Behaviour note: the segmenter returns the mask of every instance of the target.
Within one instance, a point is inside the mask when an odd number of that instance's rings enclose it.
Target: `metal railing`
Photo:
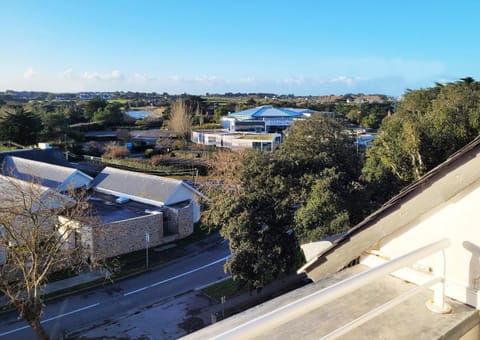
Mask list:
[[[349,278],[327,287],[240,325],[214,337],[214,339],[227,339],[248,338],[260,335],[293,319],[312,311],[357,289],[375,280],[433,254],[439,252],[439,260],[434,272],[436,276],[424,284],[405,293],[331,333],[324,337],[329,339],[337,337],[347,332],[417,293],[435,284],[434,297],[429,303],[437,308],[441,312],[449,311],[444,301],[444,279],[445,265],[442,250],[448,247],[451,242],[447,239],[442,239],[401,256],[386,263],[357,274]]]

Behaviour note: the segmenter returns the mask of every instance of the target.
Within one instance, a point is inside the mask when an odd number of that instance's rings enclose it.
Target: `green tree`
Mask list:
[[[298,239],[303,242],[317,239],[340,232],[362,219],[366,208],[365,201],[360,198],[363,188],[358,180],[361,173],[362,161],[353,145],[354,140],[347,133],[346,127],[338,120],[318,114],[306,120],[296,122],[288,130],[283,144],[277,155],[283,164],[283,177],[289,188],[290,195],[299,208],[295,213],[294,228]]]
[[[10,140],[23,145],[32,145],[38,143],[40,131],[42,130],[42,123],[40,117],[30,112],[25,111],[22,107],[17,107],[14,113],[7,114],[0,122],[0,138],[4,140]]]
[[[338,120],[324,116],[320,114],[316,114],[308,119],[297,121],[287,129],[285,138],[281,148],[278,152],[278,157],[284,164],[285,177],[290,178],[292,187],[294,191],[305,191],[304,183],[308,189],[313,183],[310,179],[321,174],[324,169],[329,168],[336,168],[338,172],[345,173],[347,181],[357,180],[362,166],[361,158],[357,156],[355,148],[353,148],[353,139],[347,134],[345,126]]]
[[[298,239],[304,242],[319,240],[331,235],[345,231],[350,225],[350,218],[349,213],[346,209],[349,205],[346,201],[349,196],[344,182],[334,168],[328,168],[323,171],[315,181],[310,192],[305,204],[299,208],[295,215],[295,230]]]
[[[103,109],[107,106],[107,102],[103,99],[98,97],[95,97],[86,102],[84,109],[84,117],[88,120],[89,120],[93,119],[94,115],[98,110],[102,110]]]
[[[362,111],[359,110],[354,108],[355,109],[351,109],[346,115],[347,118],[351,121],[357,124],[359,124],[361,120],[362,116]]]
[[[251,289],[260,289],[268,282],[282,274],[291,271],[295,266],[297,248],[294,235],[291,229],[293,213],[293,205],[290,199],[288,189],[280,176],[277,176],[276,163],[270,154],[252,151],[245,153],[242,159],[242,168],[239,175],[240,189],[237,195],[231,195],[223,198],[221,206],[214,208],[221,211],[220,221],[222,225],[221,232],[222,236],[229,240],[232,256],[225,265],[226,270],[232,273],[233,278],[243,284],[247,284]]]
[[[66,133],[68,126],[68,117],[66,117],[65,113],[60,110],[55,110],[57,111],[47,113],[42,117],[42,121],[43,129],[41,133],[42,137],[46,139],[51,139],[59,137]]]
[[[108,126],[114,126],[123,123],[124,119],[123,111],[122,113],[121,109],[121,105],[117,103],[108,103],[104,108],[100,108],[94,113],[93,117],[93,121],[98,122],[102,122]]]
[[[442,86],[436,98],[432,99],[430,108],[423,117],[424,126],[423,141],[421,144],[421,149],[427,169],[431,169],[478,135],[480,130],[480,84],[476,82],[471,78],[464,78],[466,79],[455,83]]]
[[[60,111],[64,113],[64,114],[67,118],[70,124],[73,124],[85,122],[85,118],[82,111],[80,107],[74,104],[73,105],[63,106],[59,108]]]
[[[228,191],[215,195],[210,212],[211,224],[221,225],[221,234],[229,240],[233,256],[225,265],[235,279],[247,284],[252,288],[260,288],[272,279],[295,268],[297,249],[297,238],[301,241],[315,239],[345,230],[361,215],[363,207],[358,199],[361,186],[356,182],[360,173],[361,164],[357,161],[353,140],[345,133],[345,129],[339,122],[321,115],[315,115],[309,119],[295,122],[287,131],[283,147],[274,153],[246,152],[241,158],[239,167],[230,166],[221,168],[237,175],[233,182],[229,176]],[[346,213],[351,207],[352,213]]]
[[[401,187],[419,178],[425,173],[444,161],[454,152],[479,135],[480,127],[480,84],[471,78],[466,78],[458,82],[450,83],[416,91],[408,91],[398,105],[395,114],[384,119],[377,137],[372,146],[367,152],[367,157],[363,171],[363,176],[369,183],[372,190],[371,197],[377,196],[385,198],[393,196]]]
[[[214,109],[214,120],[216,123],[220,123],[221,117],[226,115],[234,109],[227,105],[220,105]]]

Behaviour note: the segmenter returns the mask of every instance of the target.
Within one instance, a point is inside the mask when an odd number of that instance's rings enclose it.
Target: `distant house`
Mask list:
[[[2,169],[2,174],[25,181],[36,183],[49,188],[62,192],[64,192],[70,189],[89,188],[93,178],[82,172],[76,169],[27,159],[13,156],[8,156],[4,158]]]
[[[314,242],[303,246],[307,262],[298,272],[306,274],[315,282],[192,334],[189,338],[264,338],[289,339],[298,337],[316,339],[474,339],[480,339],[480,232],[477,212],[480,200],[480,136],[443,163],[406,188],[363,221],[335,240]]]
[[[89,100],[95,98],[100,98],[105,100],[109,100],[113,98],[113,95],[109,93],[91,92],[87,92],[83,93],[79,93],[77,97],[81,100]]]
[[[273,133],[282,131],[292,124],[295,119],[300,119],[308,117],[316,111],[310,109],[290,108],[278,108],[268,105],[257,107],[233,113],[221,118],[221,126],[231,132],[254,132]]]

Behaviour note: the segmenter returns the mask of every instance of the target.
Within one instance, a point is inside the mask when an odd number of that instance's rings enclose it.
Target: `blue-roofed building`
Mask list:
[[[232,113],[227,116],[221,118],[221,126],[231,132],[259,132],[270,133],[281,132],[291,125],[295,119],[302,119],[310,116],[310,115],[316,111],[310,109],[296,108],[277,108],[270,105],[261,106]]]

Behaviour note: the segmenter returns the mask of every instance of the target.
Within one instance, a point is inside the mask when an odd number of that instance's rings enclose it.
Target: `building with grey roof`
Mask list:
[[[0,164],[3,164],[4,158],[8,156],[11,156],[37,161],[68,167],[73,167],[66,159],[64,155],[59,148],[53,147],[49,148],[41,149],[25,149],[0,152]]]
[[[93,178],[79,170],[72,168],[13,156],[6,156],[3,161],[2,170],[3,174],[9,176],[29,182],[33,182],[62,192],[72,189],[85,188],[89,188],[93,179]]]
[[[172,207],[190,201],[194,208],[192,224],[198,222],[200,218],[200,206],[198,202],[201,199],[207,199],[204,195],[185,182],[171,178],[146,174],[109,167],[105,167],[101,173],[96,176],[93,182],[93,186],[96,191],[120,197],[124,197],[135,201],[153,205],[159,207]]]
[[[23,186],[31,186],[44,190],[37,195],[43,203],[51,204],[53,210],[55,202],[53,193],[57,193],[58,197],[68,197],[60,194],[72,189],[85,189],[89,197],[89,203],[94,220],[87,224],[74,221],[78,228],[68,241],[71,246],[81,245],[90,251],[92,258],[103,259],[146,248],[146,237],[152,247],[188,236],[193,232],[193,225],[200,220],[200,207],[199,200],[207,198],[185,182],[177,180],[107,167],[94,179],[80,171],[75,169],[8,155],[3,159],[3,171],[10,177],[3,177],[10,183],[18,183]],[[15,196],[11,190],[1,190],[0,194],[4,203],[12,201]],[[2,189],[2,181],[0,181],[0,189]],[[65,221],[59,224],[65,225]]]

